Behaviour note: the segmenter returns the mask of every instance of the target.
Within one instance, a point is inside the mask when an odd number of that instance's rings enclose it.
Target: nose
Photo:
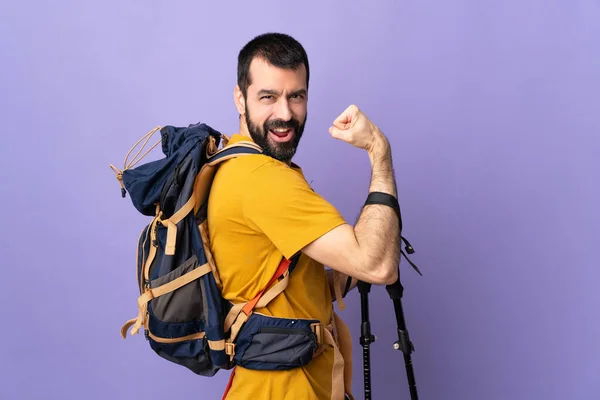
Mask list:
[[[277,102],[275,112],[275,117],[282,120],[287,121],[291,120],[292,116],[292,112],[289,106],[287,99],[282,96],[283,97]]]

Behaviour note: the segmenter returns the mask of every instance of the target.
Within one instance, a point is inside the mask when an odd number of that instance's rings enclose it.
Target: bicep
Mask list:
[[[302,252],[316,261],[331,268],[347,275],[354,276],[361,274],[363,258],[361,254],[359,244],[354,233],[354,228],[348,224],[342,224],[319,237],[303,248]]]
[[[360,244],[357,239],[353,227],[348,224],[343,224],[322,235],[303,248],[302,252],[314,260],[335,270],[359,280],[375,284],[382,284],[386,279],[380,274],[382,270],[379,265],[369,265],[370,258],[364,248],[361,248]]]

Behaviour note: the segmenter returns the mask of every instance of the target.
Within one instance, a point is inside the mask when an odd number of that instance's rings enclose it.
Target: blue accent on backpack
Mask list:
[[[199,123],[184,127],[165,126],[154,129],[137,142],[127,155],[123,171],[111,165],[121,185],[122,197],[128,192],[134,206],[141,214],[153,218],[142,231],[137,244],[138,316],[126,322],[121,329],[123,339],[130,328],[132,336],[143,328],[150,346],[160,357],[185,367],[199,375],[212,377],[221,369],[231,369],[237,364],[251,369],[268,370],[290,369],[308,364],[326,344],[323,339],[322,326],[318,320],[304,320],[268,317],[253,311],[264,306],[285,288],[298,258],[283,259],[269,285],[250,302],[234,305],[222,297],[220,280],[208,243],[206,212],[207,201],[212,180],[219,165],[237,157],[261,154],[262,149],[249,140],[227,146],[228,138],[204,123]],[[134,167],[150,150],[160,144],[165,157]],[[161,138],[151,149],[140,155],[152,135],[160,130]],[[142,149],[128,162],[129,154],[143,141]]]

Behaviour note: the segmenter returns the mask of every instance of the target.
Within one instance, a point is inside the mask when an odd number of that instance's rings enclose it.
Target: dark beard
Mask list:
[[[295,154],[305,127],[306,117],[302,123],[292,117],[290,121],[276,120],[267,121],[263,124],[262,129],[258,126],[252,123],[247,106],[246,104],[245,111],[245,118],[249,133],[254,142],[260,146],[263,150],[264,154],[285,163],[289,163]],[[268,134],[269,130],[278,128],[289,129],[295,129],[292,138],[287,142],[282,143],[272,142],[268,139]]]

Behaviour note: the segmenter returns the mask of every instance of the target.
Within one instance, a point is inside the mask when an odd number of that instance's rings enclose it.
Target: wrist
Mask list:
[[[374,126],[373,133],[373,141],[371,147],[367,150],[372,166],[376,163],[387,159],[391,157],[391,148],[388,140],[378,128]]]
[[[391,147],[387,138],[377,129],[373,134],[373,144],[369,150],[369,155],[372,173],[370,187],[371,192],[375,191],[388,193],[393,196],[397,195],[391,151]]]

